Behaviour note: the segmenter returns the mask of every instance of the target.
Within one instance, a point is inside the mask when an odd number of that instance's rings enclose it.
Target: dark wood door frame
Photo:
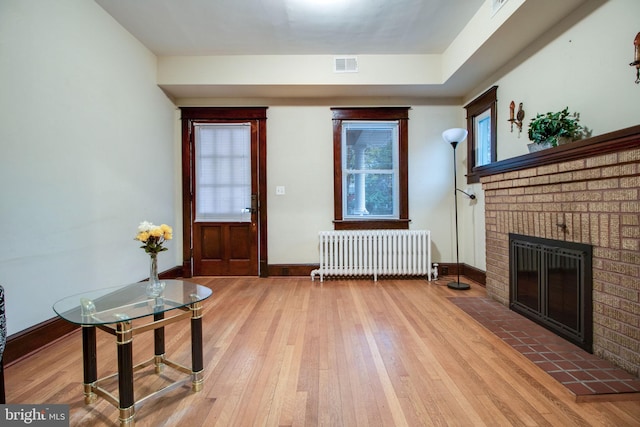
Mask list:
[[[267,236],[267,185],[266,132],[266,111],[268,107],[181,107],[182,133],[182,182],[183,226],[183,277],[192,277],[193,268],[192,253],[193,245],[192,214],[193,185],[194,181],[192,159],[193,142],[191,132],[194,122],[212,122],[210,123],[244,120],[256,122],[258,144],[258,269],[260,277],[268,277]]]

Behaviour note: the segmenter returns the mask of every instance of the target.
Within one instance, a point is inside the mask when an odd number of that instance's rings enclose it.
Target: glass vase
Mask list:
[[[157,258],[157,254],[153,253],[150,256],[150,272],[149,279],[148,283],[146,287],[146,293],[148,297],[156,298],[162,295],[165,287],[165,283],[159,280],[158,273]]]

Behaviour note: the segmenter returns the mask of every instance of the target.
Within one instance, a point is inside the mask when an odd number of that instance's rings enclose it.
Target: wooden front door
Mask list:
[[[266,265],[266,245],[259,244],[266,234],[263,225],[264,216],[260,208],[264,206],[261,188],[261,151],[266,143],[264,109],[228,108],[183,108],[183,165],[185,169],[183,189],[189,194],[184,198],[185,228],[184,238],[185,250],[184,275],[189,278],[187,271],[197,276],[235,275],[242,276],[267,275],[260,269],[261,261]]]

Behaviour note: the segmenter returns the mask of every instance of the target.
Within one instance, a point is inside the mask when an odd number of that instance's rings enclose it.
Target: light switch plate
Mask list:
[[[285,187],[283,186],[276,186],[276,195],[285,195]]]

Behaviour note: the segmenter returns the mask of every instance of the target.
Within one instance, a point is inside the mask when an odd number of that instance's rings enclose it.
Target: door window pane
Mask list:
[[[196,164],[195,189],[196,221],[221,222],[251,222],[251,213],[248,209],[251,205],[251,176],[250,123],[243,124],[195,124],[195,160]]]

